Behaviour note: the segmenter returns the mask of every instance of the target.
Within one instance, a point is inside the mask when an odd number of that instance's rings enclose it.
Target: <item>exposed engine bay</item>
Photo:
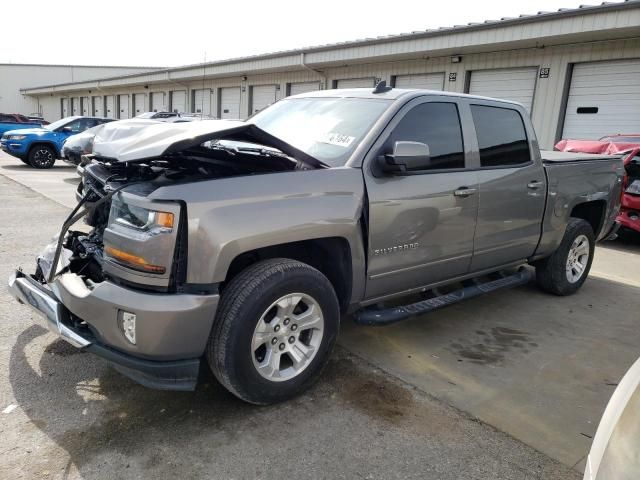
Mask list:
[[[90,155],[82,158],[82,179],[76,191],[79,204],[65,222],[62,233],[55,249],[51,246],[39,257],[36,278],[42,282],[50,282],[57,274],[70,273],[78,275],[90,290],[94,284],[108,279],[116,283],[133,283],[110,273],[105,267],[105,231],[114,221],[113,196],[121,191],[144,198],[162,186],[179,183],[188,183],[221,178],[282,172],[310,168],[307,164],[297,161],[275,149],[244,143],[226,142],[210,142],[182,151],[147,160],[126,162]],[[134,282],[135,286],[157,291],[174,291],[179,287],[182,257],[180,232],[177,233],[175,251],[166,255],[173,255],[172,264],[162,268],[170,274],[168,286],[142,285]],[[136,222],[142,208],[126,206],[127,219],[122,222],[134,240],[146,226],[145,221]],[[91,230],[65,230],[82,217]],[[135,270],[135,266],[120,261],[122,267]],[[185,219],[180,221],[178,228],[186,232]],[[162,225],[159,230],[151,230],[149,236],[162,231]],[[143,270],[136,273],[150,274],[145,265]],[[52,272],[52,265],[58,265],[58,269]],[[119,213],[124,208],[119,204]],[[112,263],[119,259],[110,258]],[[159,268],[152,273],[160,273]]]

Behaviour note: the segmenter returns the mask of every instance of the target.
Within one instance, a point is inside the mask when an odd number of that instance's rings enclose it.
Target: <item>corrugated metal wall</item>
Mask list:
[[[633,39],[595,42],[570,45],[462,55],[460,63],[452,63],[450,56],[424,59],[365,63],[341,67],[325,67],[321,73],[315,73],[298,65],[295,70],[250,75],[182,82],[188,87],[186,111],[193,111],[193,91],[200,89],[211,89],[211,111],[215,117],[219,109],[220,89],[226,87],[240,87],[240,115],[244,118],[250,115],[250,92],[253,85],[278,85],[280,94],[284,95],[290,83],[318,81],[321,89],[330,88],[338,79],[371,77],[384,80],[390,83],[393,76],[414,74],[444,72],[444,91],[465,92],[469,71],[521,67],[536,67],[544,77],[538,78],[536,82],[531,115],[541,144],[545,148],[551,148],[555,142],[561,123],[563,105],[571,63],[630,58],[640,58],[640,38]],[[132,87],[101,87],[109,94],[144,94],[161,91],[168,92],[175,89],[175,84],[162,83],[160,75],[144,75],[150,83],[157,81],[145,89],[143,85]],[[60,94],[39,96],[39,101],[47,119],[54,120],[60,117]],[[482,32],[475,32],[475,41],[482,41]],[[69,97],[83,95],[87,92],[79,92],[63,95]],[[283,64],[292,60],[285,57]]]

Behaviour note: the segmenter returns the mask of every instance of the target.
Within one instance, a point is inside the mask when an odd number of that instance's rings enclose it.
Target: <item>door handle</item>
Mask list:
[[[453,192],[454,196],[461,197],[468,197],[476,193],[477,190],[475,188],[461,187],[460,187]]]
[[[536,180],[528,183],[527,186],[528,189],[535,189],[533,190],[540,188],[543,184],[544,183],[538,180]]]

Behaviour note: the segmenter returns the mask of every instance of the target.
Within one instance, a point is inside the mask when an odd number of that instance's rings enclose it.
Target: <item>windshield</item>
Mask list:
[[[388,107],[392,101],[385,99],[345,98],[294,98],[280,101],[252,117],[251,122],[260,128],[330,166],[342,166],[364,137],[373,124]]]
[[[42,127],[46,129],[53,131],[63,126],[72,120],[77,117],[66,117],[50,124]]]

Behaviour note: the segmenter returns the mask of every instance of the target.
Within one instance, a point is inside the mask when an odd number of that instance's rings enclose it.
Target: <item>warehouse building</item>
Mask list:
[[[335,88],[372,87],[381,79],[398,88],[421,88],[468,93],[516,100],[524,104],[531,115],[542,146],[549,149],[561,137],[596,139],[606,134],[640,132],[640,0],[580,7],[479,23],[341,43],[189,66],[107,77],[98,80],[57,83],[21,89],[22,94],[31,99],[33,107],[52,120],[78,112],[76,105],[88,107],[89,113],[127,119],[143,112],[165,110],[199,113],[220,118],[245,118],[283,97],[312,90]]]
[[[158,69],[149,67],[94,66],[78,65],[54,65],[32,64],[18,64],[6,63],[0,65],[0,113],[20,113],[26,115],[40,115],[44,113],[34,99],[22,93],[21,89],[38,86],[47,83],[68,83],[91,80],[108,76],[122,75],[145,72]],[[60,113],[56,112],[52,118],[57,119]]]

